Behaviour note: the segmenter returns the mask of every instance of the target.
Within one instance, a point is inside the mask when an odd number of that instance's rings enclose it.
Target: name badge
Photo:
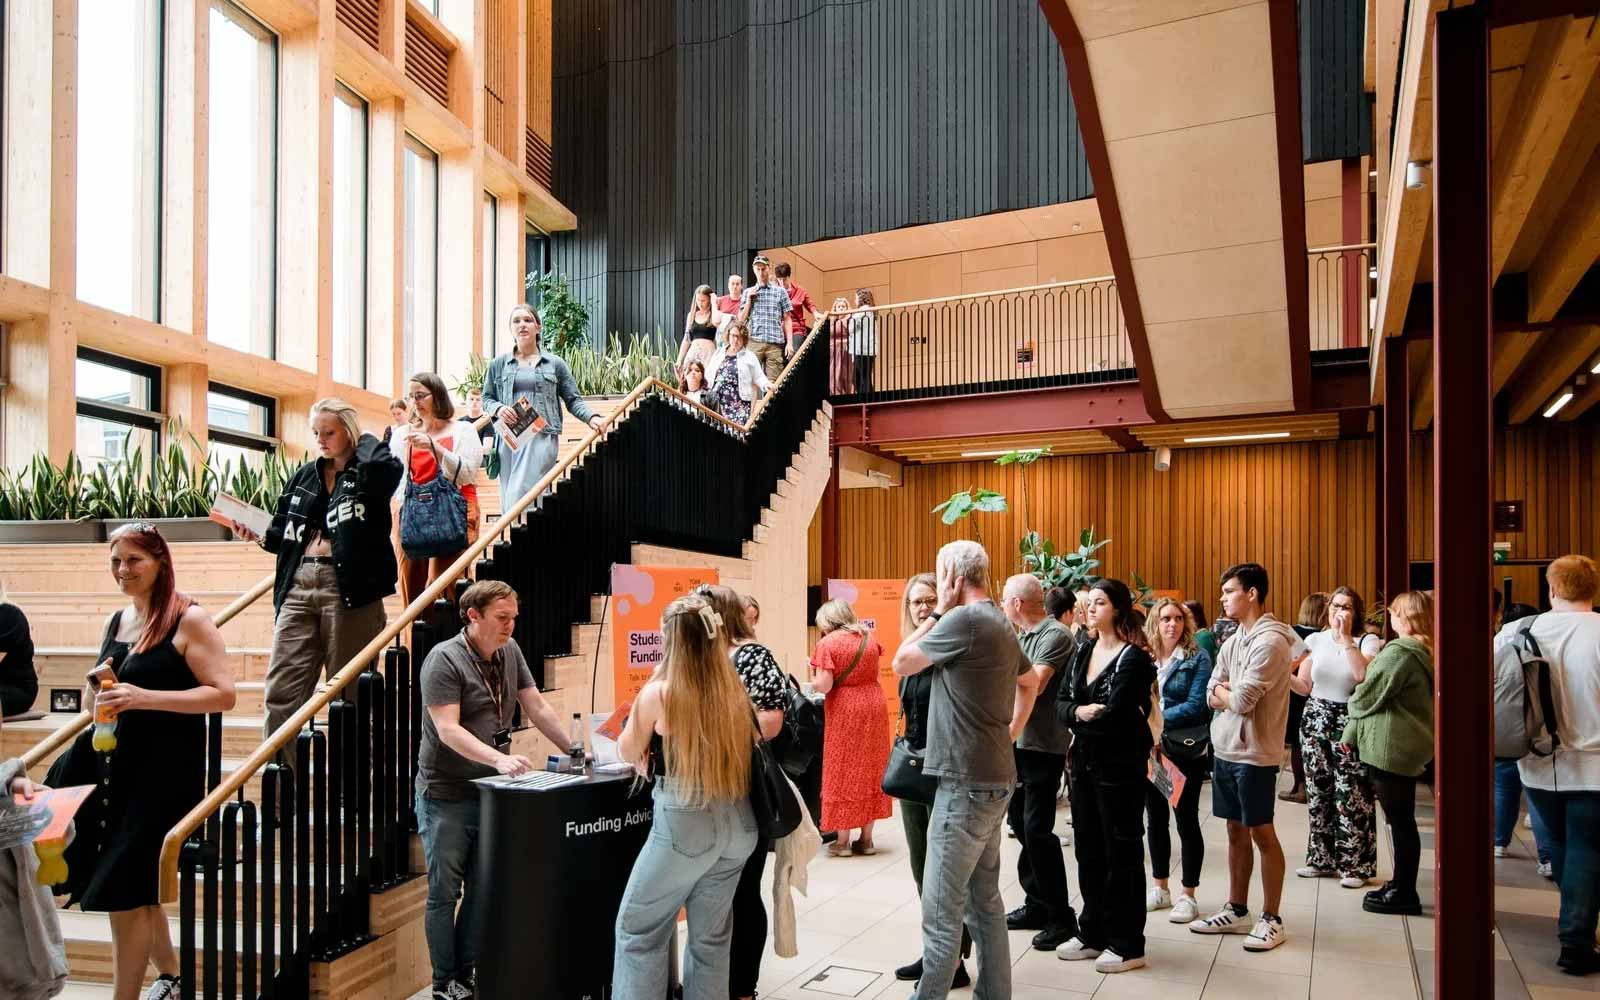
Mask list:
[[[508,728],[504,728],[497,731],[493,734],[492,740],[494,748],[501,753],[505,753],[509,752],[511,744],[511,730]]]

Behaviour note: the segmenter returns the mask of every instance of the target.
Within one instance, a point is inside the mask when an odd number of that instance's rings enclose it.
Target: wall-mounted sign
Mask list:
[[[1493,530],[1497,533],[1519,533],[1524,531],[1524,501],[1520,500],[1495,501],[1493,511]]]

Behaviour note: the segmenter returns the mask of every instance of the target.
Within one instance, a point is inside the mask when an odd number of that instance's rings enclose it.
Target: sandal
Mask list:
[[[851,845],[850,849],[851,853],[862,856],[872,856],[876,854],[876,849],[874,844],[870,841],[863,841],[858,839]]]
[[[852,853],[852,847],[848,842],[836,841],[832,844],[828,845],[827,856],[838,858],[850,857]]]

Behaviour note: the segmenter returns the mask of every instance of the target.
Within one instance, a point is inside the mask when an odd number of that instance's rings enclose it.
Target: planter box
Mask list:
[[[161,518],[144,520],[138,523],[154,524],[168,542],[196,542],[227,541],[234,537],[231,530],[207,518]],[[129,523],[137,523],[132,519],[103,520],[104,537],[109,537],[115,530]]]
[[[105,537],[102,522],[94,520],[47,520],[43,521],[0,521],[0,544],[39,544],[94,543],[103,541]]]

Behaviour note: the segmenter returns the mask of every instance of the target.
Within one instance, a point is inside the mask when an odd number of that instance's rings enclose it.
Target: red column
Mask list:
[[[1493,981],[1494,880],[1491,854],[1483,848],[1492,839],[1492,712],[1490,676],[1491,553],[1492,343],[1488,28],[1484,4],[1438,12],[1433,56],[1434,390],[1435,599],[1436,699],[1436,995],[1445,998],[1480,996]]]
[[[1389,338],[1384,343],[1384,403],[1378,435],[1382,442],[1382,507],[1383,541],[1379,577],[1386,601],[1409,588],[1409,457],[1411,410],[1409,369],[1407,361],[1407,342],[1400,338]]]
[[[1340,254],[1340,292],[1342,296],[1343,344],[1345,348],[1363,347],[1367,311],[1365,291],[1368,282],[1367,271],[1370,255],[1354,250]],[[1366,238],[1362,223],[1364,197],[1359,156],[1343,159],[1341,166],[1341,243],[1347,246],[1365,242]]]

